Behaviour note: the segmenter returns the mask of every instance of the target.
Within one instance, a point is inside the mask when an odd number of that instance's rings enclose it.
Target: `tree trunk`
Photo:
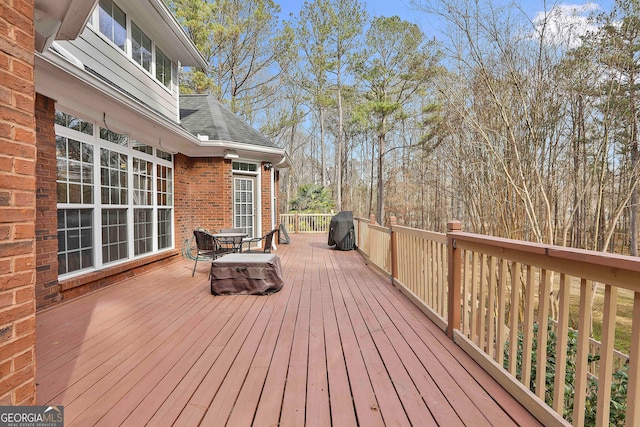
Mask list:
[[[320,119],[320,137],[321,167],[321,185],[326,187],[325,160],[325,142],[324,119],[324,107],[320,107],[319,111]]]
[[[371,161],[370,178],[369,185],[369,203],[368,216],[369,214],[370,216],[373,211],[373,193],[374,171],[374,165],[375,149],[375,145],[372,140],[371,146],[372,150]]]
[[[341,80],[340,69],[338,68],[337,80],[338,114],[338,140],[336,170],[336,206],[338,211],[342,211],[342,163],[343,141],[343,114],[342,107],[341,84]]]
[[[383,132],[378,135],[378,174],[377,197],[377,213],[376,215],[378,224],[383,225],[384,215],[384,183],[383,172],[384,168],[383,159],[385,147],[385,136]]]
[[[639,156],[638,149],[637,124],[635,99],[636,95],[634,87],[632,83],[629,96],[631,127],[631,170],[632,184],[636,183],[638,172],[638,160]],[[633,256],[638,256],[638,234],[637,230],[638,200],[638,185],[633,185],[630,202],[630,225],[629,229],[630,235],[630,254]],[[632,73],[630,81],[635,83],[635,73]]]

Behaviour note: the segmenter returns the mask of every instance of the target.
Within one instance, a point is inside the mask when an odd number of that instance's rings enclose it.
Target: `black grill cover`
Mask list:
[[[335,245],[337,250],[351,250],[355,249],[355,233],[353,219],[353,215],[351,211],[343,211],[331,218],[328,239],[328,245],[331,246]]]

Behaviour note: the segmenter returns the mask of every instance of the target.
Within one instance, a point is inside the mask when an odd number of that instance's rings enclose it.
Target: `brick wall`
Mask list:
[[[275,177],[274,190],[276,194],[276,199],[274,207],[276,214],[276,225],[280,225],[280,199],[283,194],[280,190],[280,171],[276,169],[275,173]]]
[[[261,192],[262,196],[261,200],[262,224],[262,229],[260,235],[264,235],[272,230],[271,223],[271,188],[270,181],[271,171],[262,171],[261,178]]]
[[[182,247],[184,240],[191,237],[193,229],[200,227],[213,230],[230,227],[232,222],[232,166],[231,161],[220,158],[191,158],[178,154],[175,158],[174,180],[176,237],[175,244],[177,248]]]
[[[230,227],[233,220],[232,191],[233,174],[231,161],[220,158],[191,158],[178,154],[175,158],[174,180],[176,237],[175,244],[177,248],[181,248],[185,240],[191,238],[193,229],[200,227],[213,230]],[[257,185],[261,187],[262,201],[261,211],[262,229],[255,234],[264,235],[271,229],[271,208],[270,203],[271,197],[270,174],[263,171],[261,178]]]
[[[34,55],[33,0],[9,0],[0,2],[0,405],[18,405],[35,404],[35,219],[36,189],[35,167],[36,161],[34,104],[35,100],[34,83]]]
[[[36,181],[37,185],[36,204],[36,305],[39,309],[61,300],[60,287],[58,283],[58,271],[57,252],[58,248],[57,235],[57,206],[56,183],[57,166],[56,161],[55,118],[55,101],[36,93],[35,112],[36,116],[37,148]]]

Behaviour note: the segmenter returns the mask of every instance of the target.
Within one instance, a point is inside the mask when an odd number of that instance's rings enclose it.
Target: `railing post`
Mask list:
[[[296,210],[294,218],[294,231],[296,234],[299,233],[299,214]]]
[[[448,318],[447,333],[450,339],[453,339],[453,330],[460,328],[461,304],[461,252],[457,248],[455,233],[461,231],[461,221],[454,220],[447,223],[447,239],[448,261]]]
[[[391,270],[392,285],[397,276],[398,259],[397,261],[397,248],[396,233],[392,228],[397,224],[397,220],[396,216],[390,216],[390,239],[391,245],[390,243]]]
[[[375,214],[370,214],[370,221],[368,225],[367,226],[367,234],[366,251],[366,255],[369,259],[372,255],[372,239],[373,233],[371,232],[369,227],[372,225],[376,225],[376,219]]]

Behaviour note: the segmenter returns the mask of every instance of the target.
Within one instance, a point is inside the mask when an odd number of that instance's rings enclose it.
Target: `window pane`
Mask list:
[[[103,240],[102,245],[103,263],[107,263],[127,258],[128,257],[127,248],[127,209],[103,209],[102,214],[102,220]]]
[[[128,156],[102,148],[101,153],[101,199],[103,204],[128,204],[126,191],[127,187]]]
[[[58,270],[59,274],[64,274],[82,269],[94,266],[92,253],[93,241],[93,234],[92,213],[92,209],[68,209],[66,210],[58,210]]]
[[[132,148],[137,151],[143,152],[143,153],[152,155],[153,153],[153,148],[150,146],[140,142],[136,140],[132,140]]]
[[[71,139],[57,136],[56,141],[57,169],[57,199],[58,203],[65,203],[88,204],[93,203],[93,145]]]
[[[135,205],[150,205],[152,200],[152,179],[153,179],[150,168],[148,166],[150,162],[137,158],[133,158],[134,182],[133,197]]]
[[[126,147],[128,144],[128,139],[126,134],[119,134],[110,130],[100,127],[100,138],[107,141],[112,142],[118,145]]]
[[[99,5],[99,28],[100,32],[117,45],[120,49],[125,50],[127,33],[126,28],[126,14],[116,5],[110,0],[100,0]]]
[[[77,184],[69,184],[68,189],[68,203],[80,204],[82,201],[82,193],[81,186]]]
[[[156,78],[161,82],[167,87],[169,88],[171,84],[171,62],[164,54],[161,50],[156,47]]]
[[[158,209],[158,249],[168,248],[172,246],[171,219],[171,209]]]
[[[125,50],[126,41],[127,37],[126,24],[126,15],[117,5],[113,4],[114,31],[114,43],[123,50]]]
[[[169,153],[162,150],[157,149],[156,152],[156,156],[159,158],[170,161],[172,160],[172,155]]]
[[[93,135],[93,124],[77,118],[69,114],[59,111],[55,113],[55,124],[66,127],[89,135]]]
[[[99,31],[109,39],[113,41],[113,27],[111,14],[112,8],[112,0],[99,0]]]
[[[138,255],[153,251],[153,228],[152,209],[134,209],[134,239],[135,255]]]
[[[236,162],[232,162],[232,169],[235,171],[256,172],[257,172],[258,168],[258,165],[254,163]]]
[[[165,166],[157,165],[157,204],[160,206],[172,206],[173,201],[173,197],[172,172],[172,168]]]
[[[151,52],[151,41],[141,29],[136,24],[132,22],[131,32],[132,38],[132,56],[135,61],[148,71],[151,71],[151,61],[152,57]]]

